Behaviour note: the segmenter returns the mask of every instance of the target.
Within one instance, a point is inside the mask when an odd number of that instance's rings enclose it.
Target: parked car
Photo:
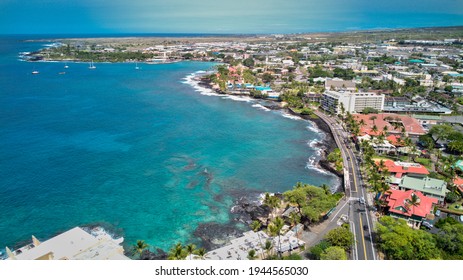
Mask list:
[[[440,210],[436,210],[435,215],[436,217],[440,217],[441,213],[441,211]]]
[[[460,215],[459,218],[460,221],[463,222],[463,215]]]
[[[423,226],[429,229],[432,229],[433,227],[433,225],[426,221],[425,220],[422,224]]]

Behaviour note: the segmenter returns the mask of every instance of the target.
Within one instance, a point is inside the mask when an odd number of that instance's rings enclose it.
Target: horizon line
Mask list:
[[[48,33],[0,33],[0,36],[60,36],[81,35],[102,36],[115,35],[118,37],[122,37],[126,35],[130,35],[127,37],[133,37],[133,35],[149,36],[156,35],[156,37],[160,37],[160,35],[175,35],[179,37],[187,37],[192,35],[197,36],[241,36],[286,35],[298,35],[321,34],[349,33],[356,32],[388,31],[401,30],[427,29],[448,28],[463,28],[463,25],[448,25],[444,26],[433,26],[411,27],[390,27],[392,28],[384,27],[360,29],[362,28],[345,30],[321,31],[293,32],[267,32],[259,33],[233,32],[227,33],[205,32],[109,32],[105,33],[101,32],[89,33]]]

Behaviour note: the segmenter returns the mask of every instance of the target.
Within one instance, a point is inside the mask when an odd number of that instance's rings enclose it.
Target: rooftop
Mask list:
[[[401,128],[404,126],[406,133],[413,135],[422,135],[427,133],[425,131],[417,120],[409,116],[400,115],[396,114],[384,113],[378,114],[370,114],[366,115],[362,114],[354,114],[353,116],[359,123],[362,119],[365,125],[361,126],[360,131],[363,134],[368,134],[374,136],[380,135],[383,131],[384,127],[388,127],[387,128],[388,133],[401,134]],[[396,128],[391,123],[398,123],[400,127]],[[377,131],[372,131],[373,126],[376,126]]]
[[[416,163],[403,162],[397,161],[395,162],[391,160],[385,160],[384,164],[387,170],[391,173],[395,173],[395,177],[400,178],[405,174],[414,174],[427,175],[430,173],[429,172],[425,167],[420,164]]]
[[[443,197],[446,195],[447,190],[445,181],[427,177],[421,178],[409,176],[403,176],[401,181],[398,187],[420,191],[426,194],[427,193]]]
[[[32,237],[33,243],[13,252],[9,253],[9,259],[26,260],[111,260],[126,260],[130,259],[123,254],[123,248],[119,245],[124,239],[115,240],[106,233],[100,227],[98,231],[94,231],[90,234],[78,226],[72,229],[43,242],[38,241],[35,237]],[[10,250],[7,247],[7,252]]]
[[[435,198],[426,197],[422,192],[413,190],[404,191],[398,190],[389,190],[390,194],[385,197],[389,207],[389,212],[398,214],[410,217],[415,216],[425,218],[429,214],[430,214],[433,208],[433,205],[438,203],[438,200]],[[414,206],[411,202],[413,196],[417,196],[418,203]]]

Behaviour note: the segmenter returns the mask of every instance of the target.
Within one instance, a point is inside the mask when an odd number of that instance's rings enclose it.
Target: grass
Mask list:
[[[459,201],[454,203],[450,205],[449,206],[449,210],[451,210],[462,213],[463,215],[463,211],[462,200]]]
[[[421,164],[427,168],[428,170],[432,168],[432,163],[430,159],[424,158],[415,158],[415,162]]]

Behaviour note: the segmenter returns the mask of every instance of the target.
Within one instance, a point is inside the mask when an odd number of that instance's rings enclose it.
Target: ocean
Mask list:
[[[0,44],[0,246],[13,248],[34,236],[43,240],[76,226],[99,224],[124,237],[126,248],[138,240],[145,240],[149,245],[167,250],[177,242],[200,242],[193,232],[203,223],[235,224],[230,209],[239,197],[248,196],[254,199],[261,192],[283,192],[299,181],[315,185],[327,184],[334,187],[338,182],[335,176],[315,167],[320,152],[315,143],[323,140],[324,134],[311,123],[277,111],[270,111],[251,99],[216,96],[195,86],[191,74],[213,68],[213,63],[187,62],[168,64],[137,64],[142,69],[136,70],[133,63],[95,63],[96,69],[90,70],[87,63],[66,63],[70,67],[65,69],[62,62],[27,62],[19,60],[18,53],[43,48],[44,42],[25,42],[16,37],[1,37]],[[33,70],[40,71],[38,75],[31,75]],[[247,228],[241,223],[238,228],[242,230]]]

